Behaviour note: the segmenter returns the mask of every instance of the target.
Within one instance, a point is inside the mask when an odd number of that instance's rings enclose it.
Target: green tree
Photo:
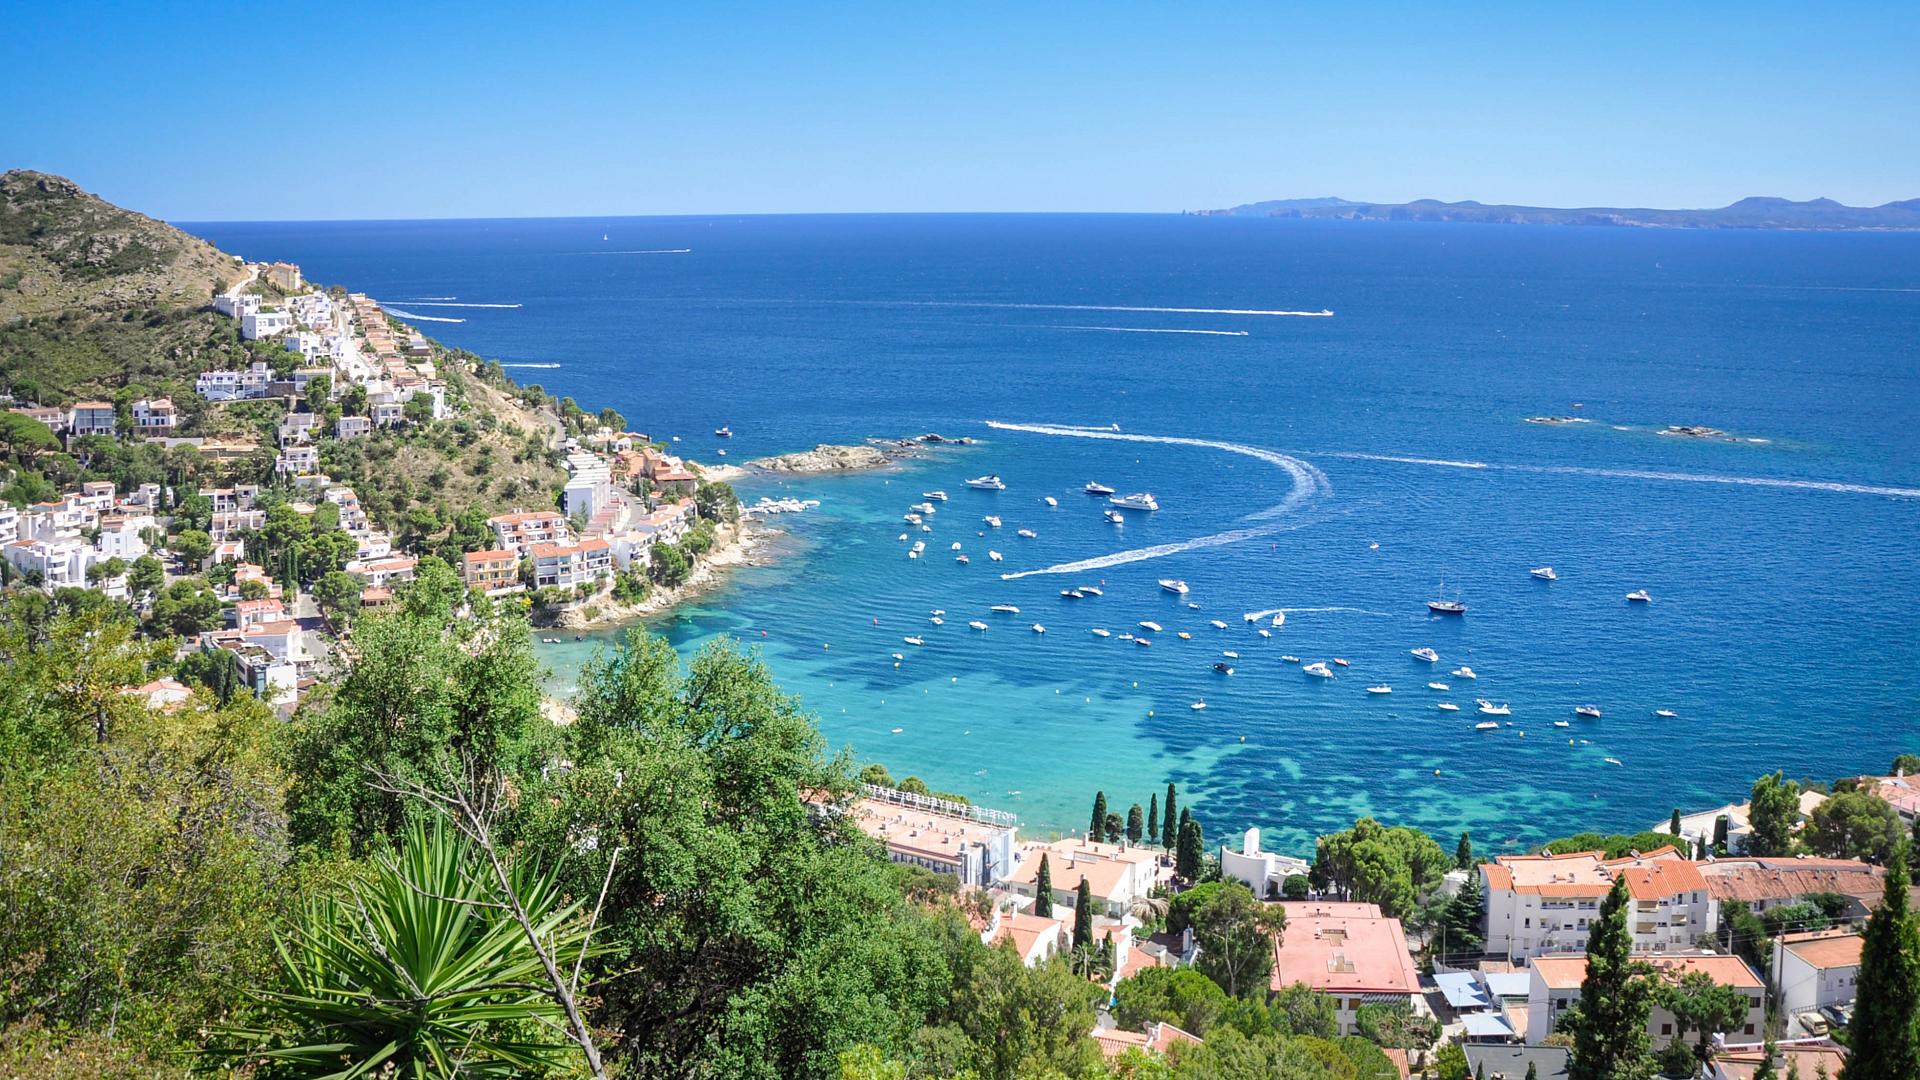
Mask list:
[[[1171,1023],[1196,1036],[1203,1036],[1226,1016],[1233,1007],[1233,999],[1212,979],[1190,967],[1150,967],[1120,982],[1115,989],[1115,1017],[1121,1028],[1138,1031],[1151,1022]]]
[[[188,529],[174,535],[169,542],[169,547],[192,572],[198,570],[212,554],[213,544],[210,536],[204,531]]]
[[[1077,949],[1086,947],[1092,943],[1094,914],[1092,896],[1088,879],[1083,875],[1077,887],[1072,932],[1072,946]]]
[[[1130,806],[1126,817],[1125,834],[1128,842],[1133,845],[1138,845],[1144,833],[1145,819],[1145,814],[1141,806],[1136,802]]]
[[[1681,810],[1677,807],[1673,809],[1669,824],[1669,832],[1675,839],[1675,843],[1680,843],[1683,838],[1682,817]]]
[[[1167,786],[1162,811],[1161,842],[1168,848],[1174,847],[1178,839],[1176,831],[1177,817],[1177,795],[1175,785],[1169,781]]]
[[[1294,982],[1273,995],[1269,1002],[1269,1012],[1274,1029],[1284,1035],[1308,1036],[1324,1038],[1332,1038],[1338,1034],[1339,1023],[1337,1006],[1333,998],[1316,992],[1303,982]]]
[[[157,591],[164,582],[164,566],[159,559],[150,554],[145,554],[134,560],[130,567],[128,584],[130,590],[136,597]]]
[[[342,571],[331,571],[320,577],[313,585],[311,591],[314,599],[323,609],[336,614],[351,614],[359,609],[362,587],[359,579]]]
[[[1814,809],[1803,835],[1812,852],[1826,857],[1860,859],[1884,863],[1903,838],[1905,830],[1893,806],[1868,791],[1854,790],[1833,795]]]
[[[649,576],[657,584],[671,588],[684,584],[691,572],[691,568],[684,554],[672,545],[656,542],[650,547]]]
[[[1458,1043],[1448,1042],[1440,1048],[1435,1057],[1435,1071],[1440,1080],[1468,1080],[1470,1073],[1464,1050]]]
[[[1484,900],[1480,874],[1477,869],[1469,871],[1459,890],[1448,901],[1441,919],[1441,934],[1442,954],[1478,953],[1484,944],[1483,928]]]
[[[1194,882],[1199,880],[1205,859],[1205,849],[1202,828],[1199,822],[1190,818],[1180,830],[1176,855],[1176,872],[1187,881]]]
[[[1388,916],[1405,919],[1413,913],[1419,899],[1437,891],[1456,862],[1430,836],[1416,829],[1386,827],[1371,818],[1362,818],[1350,829],[1321,837],[1317,842],[1311,880],[1316,887],[1340,893],[1345,898],[1378,904]]]
[[[1302,874],[1291,874],[1286,877],[1282,883],[1281,892],[1284,899],[1291,900],[1303,900],[1309,897],[1311,890],[1311,883],[1309,878]]]
[[[1161,824],[1160,819],[1158,793],[1150,794],[1150,802],[1145,817],[1145,824],[1147,832],[1147,842],[1156,846],[1159,842]]]
[[[1674,1014],[1676,1026],[1673,1042],[1682,1044],[1688,1031],[1697,1032],[1697,1043],[1693,1052],[1695,1071],[1706,1065],[1713,1051],[1712,1037],[1734,1030],[1747,1019],[1749,1000],[1740,990],[1717,982],[1705,972],[1689,972],[1676,983],[1663,986],[1658,995],[1665,1007]]]
[[[41,453],[56,452],[61,449],[60,440],[47,425],[22,414],[9,411],[0,413],[0,447],[17,460],[29,464]]]
[[[1438,1039],[1440,1028],[1437,1020],[1430,1016],[1417,1016],[1409,1004],[1396,1002],[1363,1005],[1356,1013],[1355,1024],[1358,1034],[1380,1047],[1403,1049],[1425,1049]]]
[[[1099,841],[1104,839],[1106,830],[1106,820],[1108,816],[1108,808],[1104,791],[1099,791],[1094,798],[1088,833],[1089,840]]]
[[[1753,1080],[1774,1080],[1777,1075],[1775,1064],[1777,1053],[1776,1043],[1770,1035],[1763,1044],[1763,1057],[1754,1074]]]
[[[1628,921],[1632,903],[1625,876],[1619,876],[1602,903],[1589,933],[1586,973],[1579,1002],[1570,1010],[1567,1025],[1573,1036],[1569,1080],[1636,1080],[1647,1075],[1651,1065],[1646,1027],[1651,1003],[1651,981],[1644,965],[1632,960],[1633,941]]]
[[[223,624],[223,607],[218,597],[200,579],[182,579],[170,584],[153,602],[149,618],[152,626],[161,632],[181,636],[191,636],[205,630],[217,629]]]
[[[1798,818],[1798,784],[1785,778],[1782,771],[1757,778],[1752,788],[1749,817],[1752,832],[1745,841],[1744,853],[1766,857],[1782,857],[1792,853],[1794,826]]]
[[[1469,831],[1462,831],[1455,849],[1454,864],[1457,869],[1470,870],[1474,867],[1474,861],[1473,850]]]
[[[1036,895],[1033,913],[1042,917],[1051,917],[1053,905],[1053,890],[1051,870],[1047,854],[1042,852],[1036,878]]]
[[[1073,973],[1060,959],[1027,969],[1011,948],[992,948],[959,982],[949,1010],[953,1023],[970,1043],[965,1070],[943,1070],[926,1075],[949,1075],[966,1070],[986,1080],[1014,1080],[1027,1077],[1095,1075],[1101,1055],[1088,1035],[1095,1023],[1094,1003],[1101,990]]]
[[[1263,904],[1240,882],[1207,882],[1184,892],[1176,898],[1181,926],[1191,929],[1200,952],[1195,966],[1235,998],[1264,992],[1275,961],[1275,949],[1285,930],[1285,909]]]
[[[1717,816],[1715,821],[1712,847],[1715,857],[1724,857],[1728,854],[1730,821],[1727,815],[1722,814]]]
[[[1841,1072],[1840,1080],[1891,1080],[1920,1076],[1920,917],[1910,910],[1908,861],[1910,849],[1904,844],[1896,847],[1888,861],[1882,904],[1870,915],[1864,933],[1853,1020],[1849,1028],[1852,1041],[1850,1055]]]

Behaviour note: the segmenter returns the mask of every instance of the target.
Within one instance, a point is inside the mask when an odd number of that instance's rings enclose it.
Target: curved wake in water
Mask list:
[[[1616,479],[1631,479],[1762,487],[1908,498],[1920,498],[1920,488],[1859,484],[1843,482],[1729,475],[1646,469],[1494,463],[1437,459],[1355,452],[1320,452],[1313,456],[1479,470],[1497,470],[1540,474],[1585,476]]]
[[[558,363],[541,363],[526,362],[522,363],[501,363],[500,367],[507,369],[559,369],[562,365]]]
[[[1315,311],[1293,310],[1200,308],[1192,307],[1098,305],[949,301],[900,301],[894,302],[906,306],[1020,310],[1090,311],[1144,313],[1199,314],[1270,317],[1332,318],[1335,313],[1329,309]]]
[[[445,307],[487,309],[520,309],[523,305],[519,303],[487,303],[434,301],[421,300],[417,301],[402,301],[416,306]]]
[[[456,324],[465,322],[465,319],[420,315],[389,306],[385,308],[387,313],[399,318],[421,321]]]
[[[1248,456],[1274,465],[1289,475],[1293,484],[1283,501],[1249,516],[1249,520],[1263,521],[1294,511],[1314,497],[1332,494],[1332,486],[1322,471],[1305,461],[1264,448],[1215,440],[1127,433],[1072,425],[1014,423],[986,421],[989,428],[1059,437],[1200,447]],[[1233,544],[1301,527],[1305,522],[1238,529],[1184,541],[1141,548],[1053,566],[1001,575],[1006,581],[1031,575],[1078,573],[1190,551]]]
[[[1321,606],[1319,607],[1282,607],[1246,613],[1244,617],[1249,622],[1263,621],[1276,614],[1317,613],[1347,613],[1381,617],[1397,617],[1395,613],[1343,606]]]
[[[1083,325],[1060,325],[1045,328],[1078,331],[1095,331],[1108,332],[1195,335],[1248,337],[1249,331],[1201,329],[1151,328]]]

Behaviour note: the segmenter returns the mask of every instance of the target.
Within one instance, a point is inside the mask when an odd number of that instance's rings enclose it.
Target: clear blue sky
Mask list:
[[[1313,194],[1385,201],[1430,197],[1554,205],[1716,206],[1748,194],[1828,196],[1859,205],[1920,196],[1920,3],[1459,6],[1109,3],[623,4],[585,12],[572,5],[408,5],[405,14],[343,4],[37,4],[8,0],[0,11],[0,68],[9,90],[0,113],[0,164],[59,172],[112,200],[177,220],[824,211],[1003,210],[1166,211]]]

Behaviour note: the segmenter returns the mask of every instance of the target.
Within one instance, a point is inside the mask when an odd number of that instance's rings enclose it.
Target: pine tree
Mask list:
[[[1455,864],[1458,869],[1469,870],[1474,866],[1472,847],[1469,831],[1463,831],[1460,835],[1455,854]]]
[[[1176,872],[1189,882],[1197,882],[1204,866],[1205,848],[1201,825],[1198,821],[1190,818],[1180,828],[1176,857]]]
[[[1171,850],[1177,841],[1176,822],[1176,805],[1177,799],[1175,785],[1170,782],[1167,786],[1164,804],[1161,834],[1161,843]]]
[[[1625,875],[1616,877],[1589,934],[1587,966],[1574,1026],[1569,1080],[1613,1080],[1644,1075],[1650,1066],[1649,1039],[1646,1029],[1651,1003],[1651,983],[1632,958],[1632,937],[1628,922],[1631,899]]]
[[[1159,814],[1158,793],[1150,795],[1150,801],[1146,816],[1147,837],[1149,844],[1158,844],[1159,840],[1161,825]]]
[[[1133,845],[1138,845],[1143,835],[1145,813],[1137,801],[1129,809],[1126,820],[1125,833],[1128,842]]]
[[[1043,917],[1051,917],[1053,904],[1052,877],[1047,855],[1042,852],[1036,878],[1036,897],[1033,914]]]
[[[1108,813],[1106,797],[1103,791],[1098,791],[1093,804],[1090,825],[1088,832],[1089,839],[1096,841],[1103,839],[1106,828],[1106,821]]]
[[[1076,949],[1091,943],[1093,936],[1093,915],[1091,890],[1087,878],[1083,875],[1077,889],[1072,936],[1072,945]]]
[[[1853,1021],[1849,1028],[1852,1038],[1852,1051],[1840,1074],[1841,1080],[1899,1080],[1920,1076],[1920,919],[1909,908],[1908,846],[1902,844],[1888,861],[1883,903],[1868,919],[1863,941]]]

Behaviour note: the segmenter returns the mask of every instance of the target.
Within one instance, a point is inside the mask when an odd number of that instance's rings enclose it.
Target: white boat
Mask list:
[[[1480,713],[1492,716],[1508,716],[1512,713],[1510,706],[1504,703],[1497,706],[1484,699],[1479,699],[1478,704]]]
[[[1344,658],[1335,657],[1332,662],[1336,665],[1343,668],[1350,666],[1350,661]]]
[[[1142,621],[1137,624],[1140,627],[1157,633],[1162,631],[1163,627],[1155,621]]]
[[[1227,629],[1227,624],[1221,620],[1216,619],[1209,621],[1210,625],[1217,629]]]
[[[1235,673],[1235,669],[1230,665],[1222,661],[1213,663],[1213,670],[1218,673],[1231,676]]]
[[[1103,590],[1096,586],[1086,585],[1078,587],[1079,591],[1086,595],[1095,596],[1103,596]]]
[[[1135,643],[1141,646],[1150,646],[1151,642],[1148,638],[1142,637],[1136,637],[1133,639]]]
[[[1069,588],[1060,591],[1060,597],[1064,599],[1082,599],[1086,596],[1082,591],[1076,588]]]
[[[1097,482],[1091,481],[1084,486],[1083,490],[1089,495],[1104,496],[1108,496],[1115,493],[1115,489]]]
[[[1283,626],[1286,620],[1286,616],[1284,612],[1276,612],[1270,621],[1270,626],[1277,628]]]
[[[725,425],[715,430],[714,434],[718,437],[725,438],[731,438],[733,434],[730,428]]]
[[[1002,525],[1002,521],[998,516],[990,515],[982,518],[984,523],[993,528],[1000,528]]]
[[[890,733],[897,735],[903,733],[904,729],[900,727],[892,728]]]
[[[909,539],[909,533],[901,533],[898,538],[899,541],[904,542]]]
[[[1530,573],[1533,578],[1545,581],[1552,581],[1557,580],[1557,575],[1551,566],[1542,566],[1530,570]]]
[[[945,609],[933,609],[928,613],[932,616],[944,616],[946,613]]]
[[[1256,631],[1262,638],[1269,638],[1272,636],[1270,630],[1263,628]]]
[[[1653,715],[1657,717],[1671,719],[1677,717],[1677,713],[1669,709],[1659,709],[1654,711]]]
[[[1134,635],[1124,631],[1117,635],[1120,640],[1130,641],[1135,640]]]
[[[1097,627],[1090,630],[1091,634],[1098,637],[1106,638],[1111,636],[1110,632],[1104,628]]]
[[[1428,688],[1437,691],[1450,691],[1450,685],[1442,682],[1434,681],[1427,684]]]
[[[936,626],[944,624],[944,619],[939,616],[932,616],[929,620],[931,624]]]
[[[1186,631],[1177,631],[1177,637],[1182,640],[1191,640],[1191,634]]]
[[[1197,701],[1190,705],[1190,708],[1195,711],[1200,711],[1207,708],[1207,704],[1203,701]]]
[[[1430,663],[1436,663],[1439,657],[1436,651],[1430,648],[1423,647],[1410,650],[1410,654],[1423,661]]]
[[[905,643],[916,646],[920,646],[924,645],[924,640],[917,636],[907,636],[902,639]]]
[[[919,525],[923,523],[923,517],[917,513],[910,512],[903,515],[903,520],[910,524]]]
[[[997,474],[990,474],[967,480],[966,484],[971,488],[983,490],[1005,490],[1006,485]]]
[[[1436,709],[1443,711],[1447,711],[1451,712],[1458,711],[1459,707],[1455,704],[1448,702],[1436,703]]]
[[[1023,529],[1017,530],[1017,535],[1023,538],[1032,539],[1037,537],[1037,533],[1030,529]]]
[[[1224,657],[1232,659],[1239,659],[1239,652],[1232,650],[1223,650],[1222,655]]]
[[[1596,706],[1588,704],[1576,707],[1573,712],[1579,716],[1587,718],[1598,719],[1602,716],[1601,710]]]
[[[976,620],[968,622],[969,627],[974,630],[979,631],[984,631],[988,629],[988,624],[981,621]]]
[[[925,551],[926,543],[923,541],[915,541],[911,548],[912,551],[917,553]]]
[[[1483,721],[1475,724],[1475,729],[1480,731],[1497,730],[1500,726],[1497,722],[1491,721]]]
[[[995,550],[989,550],[988,554],[991,561],[997,562],[1002,561],[1003,557],[1002,554]]]
[[[1117,509],[1148,511],[1157,511],[1159,508],[1154,496],[1147,492],[1140,492],[1109,498],[1110,505]]]
[[[1104,513],[1104,519],[1108,522],[1114,524],[1124,524],[1126,518],[1122,514],[1115,510],[1108,509]]]
[[[1175,579],[1159,579],[1158,584],[1165,591],[1179,595],[1186,595],[1189,591],[1189,586],[1183,580]]]
[[[926,500],[943,502],[948,500],[948,495],[942,490],[935,490],[922,493],[922,498]]]
[[[1651,599],[1650,595],[1646,590],[1642,589],[1631,592],[1626,595],[1627,602],[1650,603]]]
[[[909,559],[918,559],[920,554],[920,550],[910,550],[907,554]]]
[[[1602,759],[1606,763],[1623,767],[1623,764],[1618,758],[1607,757]]]
[[[903,654],[898,652],[890,654],[892,659],[896,661],[903,661],[905,658]]]
[[[1324,662],[1316,662],[1305,665],[1302,670],[1305,674],[1319,678],[1330,679],[1334,677],[1333,673]]]
[[[1570,722],[1565,720],[1553,720],[1553,726],[1560,728],[1570,728],[1571,726]]]
[[[931,526],[926,524],[920,524],[920,531],[927,533],[931,533],[933,530]]]
[[[1288,654],[1280,657],[1281,661],[1287,663],[1299,663],[1300,659],[1296,656]]]
[[[1046,626],[1036,623],[1031,626],[1032,631],[1037,634],[1044,634],[1046,631]]]
[[[931,502],[923,502],[910,506],[911,510],[924,516],[930,516],[936,514],[936,509]]]
[[[956,556],[955,561],[961,565],[970,565],[970,560],[968,556],[964,554]]]
[[[993,605],[990,609],[992,612],[1016,615],[1020,613],[1020,608],[1014,605],[1008,604]]]
[[[1451,675],[1458,678],[1471,679],[1477,679],[1476,673],[1468,666],[1463,665],[1451,671]]]
[[[1366,692],[1370,694],[1383,695],[1389,694],[1393,691],[1390,685],[1383,684],[1375,686],[1367,687]]]

